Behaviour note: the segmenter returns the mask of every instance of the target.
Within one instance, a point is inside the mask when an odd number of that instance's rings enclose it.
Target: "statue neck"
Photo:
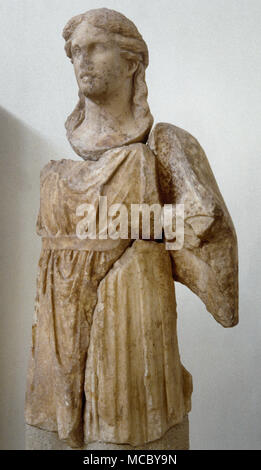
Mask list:
[[[95,101],[85,97],[85,118],[82,124],[82,126],[88,134],[93,136],[93,144],[101,138],[101,136],[108,138],[117,133],[119,136],[127,131],[135,125],[135,121],[133,115],[131,105],[131,88],[129,83],[126,83],[124,87],[106,99],[95,100]]]
[[[74,129],[68,137],[71,144],[76,153],[85,159],[92,159],[96,160],[106,150],[136,142],[144,142],[150,128],[151,121],[142,117],[139,119],[133,115],[132,102],[132,85],[131,81],[126,81],[123,88],[112,95],[107,99],[93,100],[85,97],[85,117],[79,126]]]

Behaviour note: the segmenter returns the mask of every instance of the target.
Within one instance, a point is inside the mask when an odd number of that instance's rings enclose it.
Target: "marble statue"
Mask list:
[[[171,124],[159,123],[154,126],[148,103],[145,70],[149,62],[147,45],[133,23],[123,15],[115,11],[102,8],[73,17],[64,28],[65,50],[73,65],[79,91],[79,101],[66,122],[67,137],[73,149],[83,160],[51,160],[41,171],[41,200],[36,232],[42,237],[42,249],[39,262],[35,308],[35,318],[32,329],[32,347],[28,374],[25,413],[26,423],[31,427],[54,432],[57,439],[72,448],[141,448],[154,448],[153,443],[170,436],[165,448],[175,449],[173,431],[186,422],[191,406],[192,378],[181,362],[178,349],[176,325],[177,318],[174,281],[181,282],[202,299],[207,309],[222,326],[231,327],[238,323],[238,295],[237,242],[234,227],[204,152],[196,139],[187,132]],[[100,197],[106,197],[108,205],[123,203],[129,212],[132,204],[184,205],[184,243],[180,249],[166,249],[166,237],[155,239],[152,228],[148,238],[143,239],[140,233],[133,240],[129,225],[126,238],[80,239],[75,232],[81,218],[77,208],[90,203],[99,213],[98,202]]]

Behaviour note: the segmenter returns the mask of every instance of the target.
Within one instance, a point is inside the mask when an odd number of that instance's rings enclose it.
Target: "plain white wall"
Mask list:
[[[0,408],[0,449],[24,449],[23,409],[26,371],[31,337],[36,269],[40,248],[40,241],[34,233],[39,201],[39,173],[42,166],[51,159],[75,158],[65,136],[64,121],[76,103],[77,89],[72,67],[63,50],[62,28],[70,17],[90,9],[104,6],[118,10],[134,21],[148,44],[150,55],[150,64],[147,74],[150,106],[156,121],[170,122],[187,130],[197,138],[205,150],[235,224],[239,242],[240,278],[240,323],[235,329],[224,329],[213,320],[199,299],[184,287],[177,285],[180,353],[184,364],[194,376],[193,408],[190,417],[191,449],[261,449],[261,392],[260,245],[260,192],[261,57],[260,50],[261,28],[261,0],[102,0],[0,0],[1,36],[0,58],[1,62],[0,87],[1,207],[1,272],[0,365],[1,369]]]

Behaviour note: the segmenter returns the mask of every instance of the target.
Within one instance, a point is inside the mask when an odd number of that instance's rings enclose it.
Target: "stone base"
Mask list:
[[[188,417],[185,417],[182,423],[178,424],[170,429],[161,439],[145,444],[141,447],[133,447],[127,444],[117,444],[101,442],[95,442],[87,444],[80,449],[72,449],[63,442],[59,440],[56,432],[50,432],[26,424],[26,450],[189,450],[189,422]]]

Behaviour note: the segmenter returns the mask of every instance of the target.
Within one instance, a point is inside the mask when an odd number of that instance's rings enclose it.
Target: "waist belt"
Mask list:
[[[73,250],[96,251],[105,251],[113,249],[119,246],[121,240],[106,239],[102,240],[98,239],[81,239],[76,236],[62,236],[56,237],[42,237],[42,248],[45,250]],[[124,240],[125,242],[128,240]]]

